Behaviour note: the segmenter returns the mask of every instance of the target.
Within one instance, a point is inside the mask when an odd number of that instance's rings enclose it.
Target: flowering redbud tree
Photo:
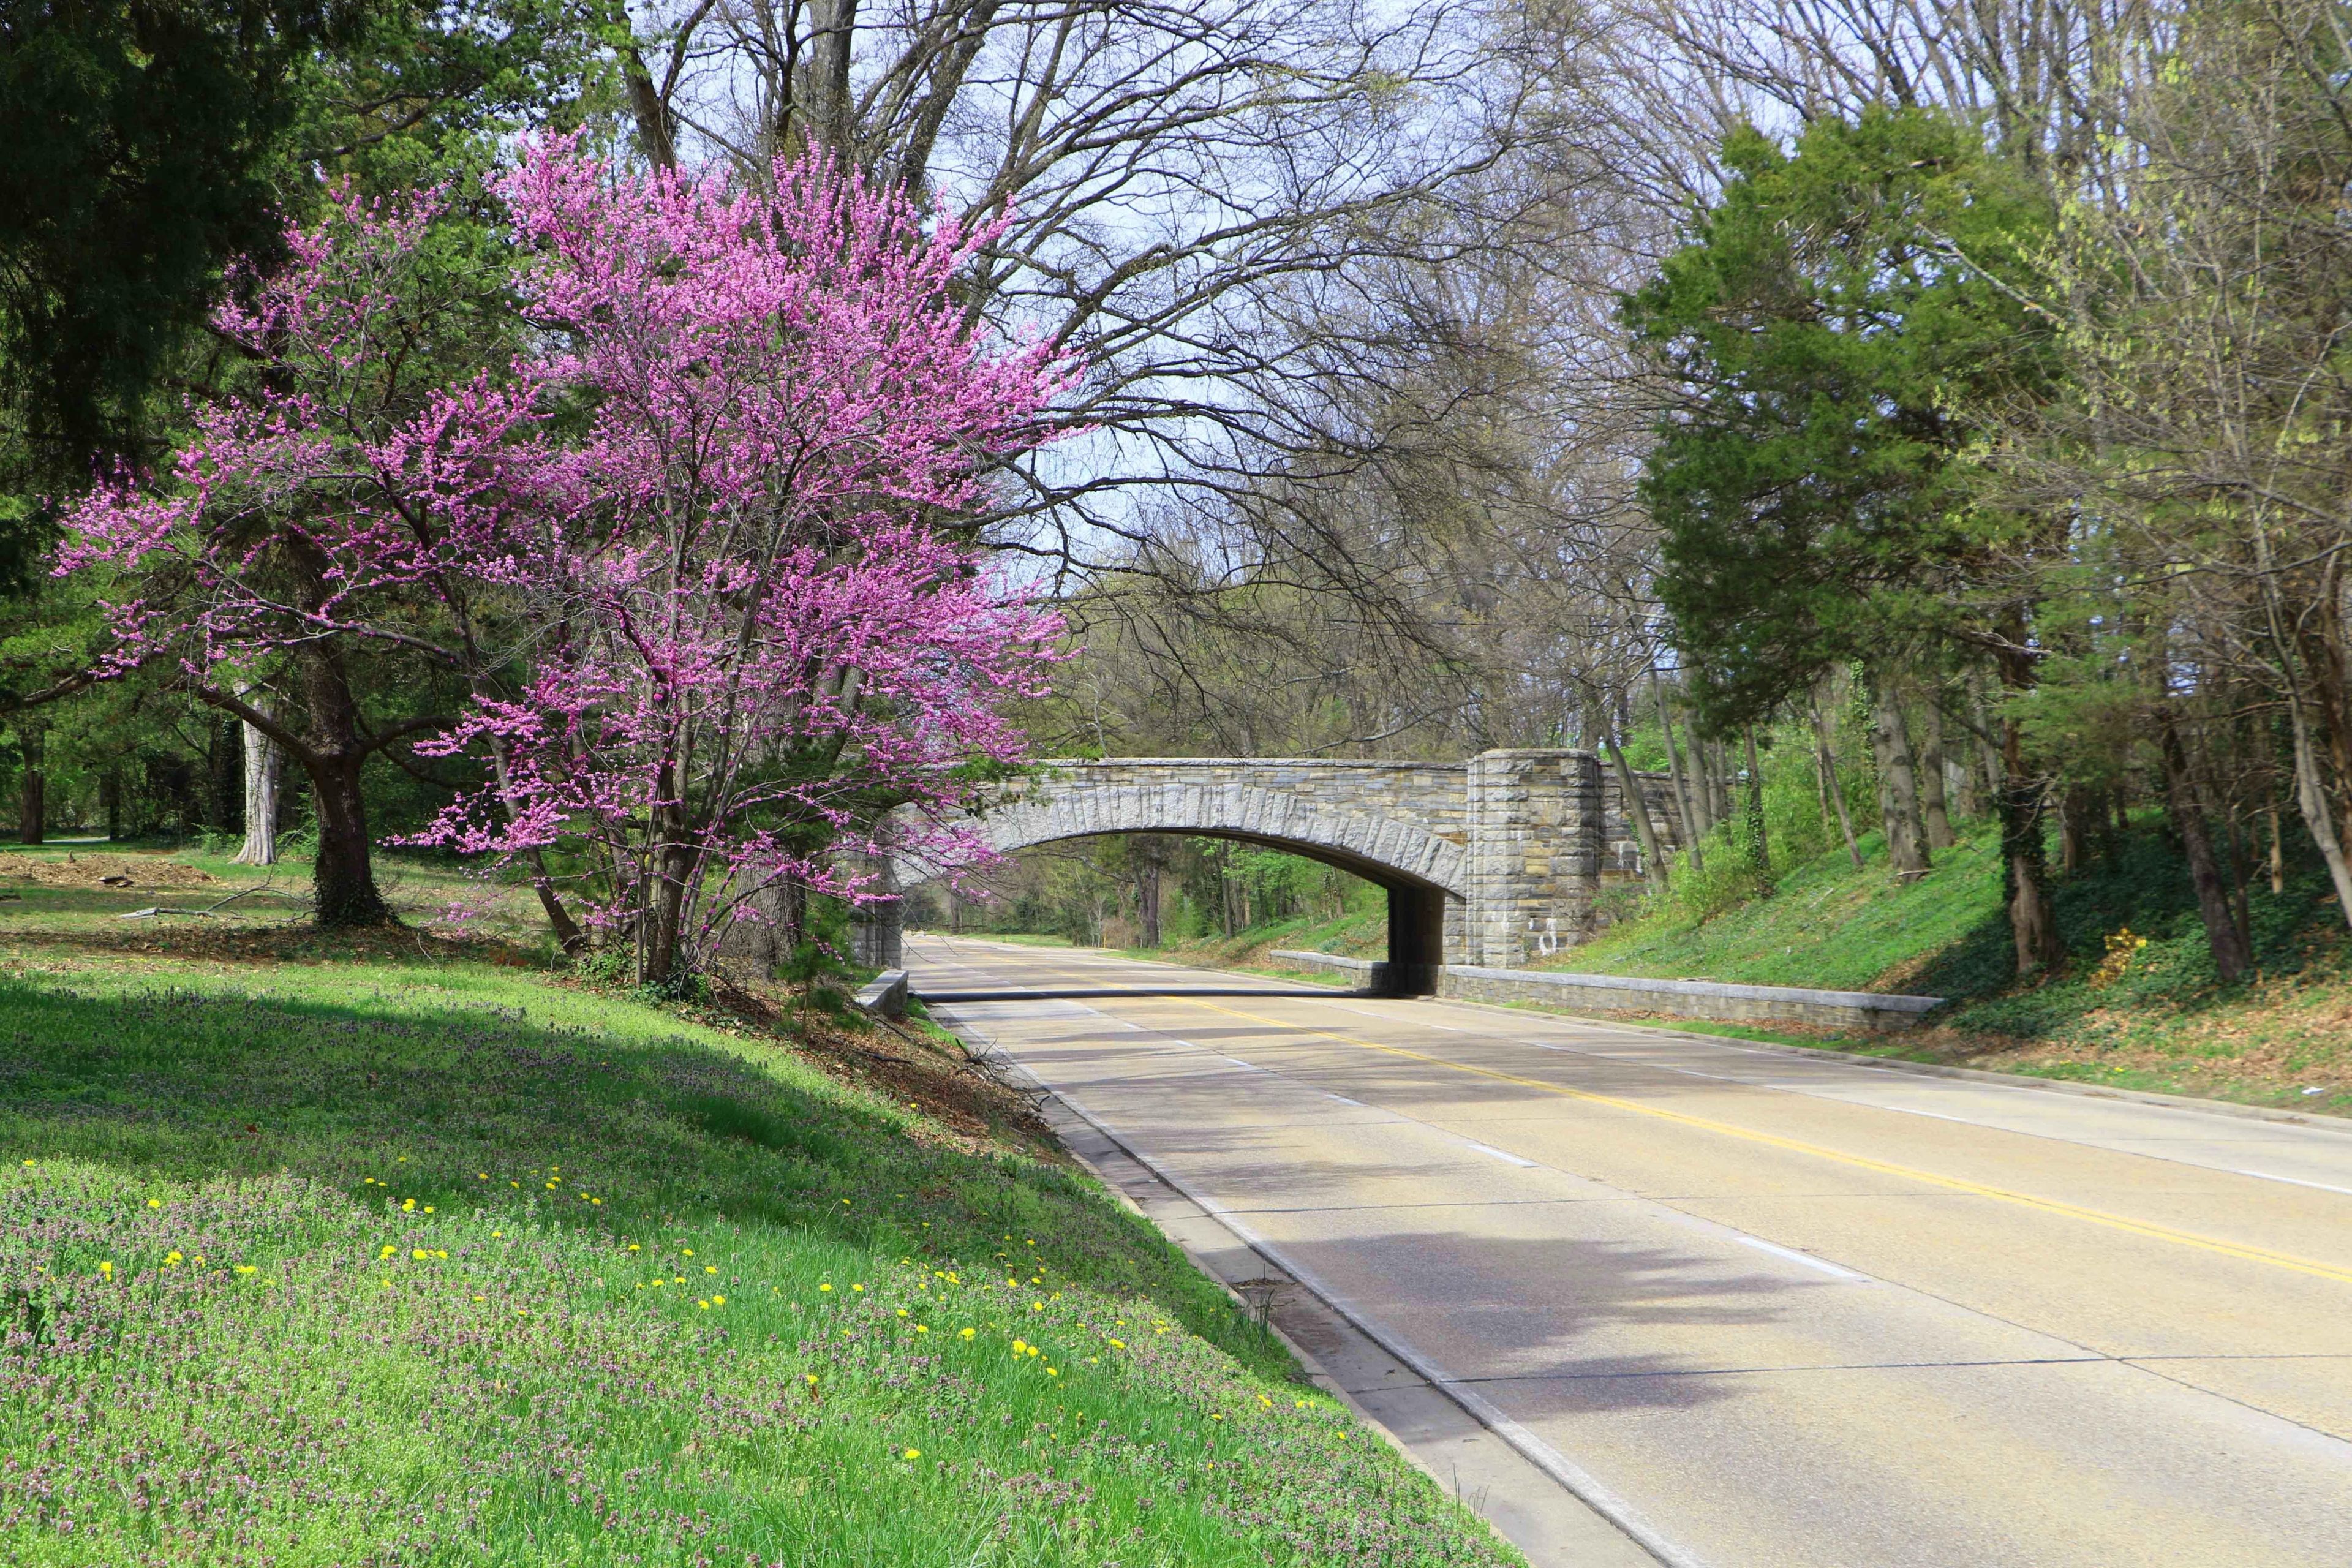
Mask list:
[[[941,526],[982,502],[992,468],[1033,444],[1064,370],[1046,347],[992,345],[976,335],[952,296],[955,279],[986,236],[926,228],[909,203],[810,160],[777,167],[772,196],[706,182],[617,174],[560,146],[531,151],[500,187],[530,258],[521,278],[525,314],[548,346],[534,372],[550,426],[530,449],[512,451],[498,551],[478,553],[475,573],[527,608],[529,676],[511,695],[484,695],[425,751],[473,752],[494,763],[492,785],[457,801],[423,837],[505,858],[554,849],[580,867],[585,921],[630,941],[641,980],[667,984],[701,966],[731,923],[763,918],[767,891],[788,885],[860,900],[885,895],[858,866],[898,852],[952,862],[977,850],[954,820],[976,776],[1019,762],[1023,738],[1000,716],[1003,699],[1040,692],[1059,621],[1013,594]]]
[[[1034,444],[1066,368],[1048,347],[994,344],[977,333],[953,297],[956,278],[988,236],[927,226],[907,200],[810,160],[778,166],[772,193],[609,170],[561,143],[531,149],[498,186],[525,254],[518,283],[529,348],[505,371],[446,387],[371,453],[366,484],[341,491],[349,560],[329,582],[402,583],[461,637],[413,636],[468,684],[465,701],[416,751],[480,759],[485,784],[460,795],[416,840],[529,864],[553,919],[625,942],[644,982],[672,984],[705,963],[728,929],[788,886],[862,900],[886,896],[866,867],[892,853],[951,864],[979,850],[956,818],[978,779],[1019,763],[1024,742],[1000,713],[1006,697],[1040,692],[1060,623],[997,579],[950,528],[982,500],[997,466]],[[166,497],[85,508],[78,559],[123,563],[157,549],[244,594],[239,563],[205,531],[206,464],[308,473],[306,409],[279,410],[279,428],[247,417]],[[154,629],[155,606],[130,603],[118,615],[126,649],[185,636]],[[245,618],[206,632],[199,657],[246,657]],[[273,441],[296,456],[255,458]]]
[[[317,818],[316,914],[323,925],[367,925],[390,918],[374,883],[362,773],[369,763],[451,722],[456,704],[499,663],[509,637],[494,629],[467,562],[502,525],[500,476],[511,445],[531,441],[545,419],[529,376],[487,378],[480,367],[499,345],[499,269],[471,252],[436,192],[392,207],[345,200],[316,228],[289,236],[291,263],[215,316],[217,336],[239,353],[232,393],[192,412],[193,433],[162,475],[124,474],[69,511],[57,572],[86,574],[110,620],[114,646],[96,673],[109,677],[142,665],[173,670],[192,693],[266,732],[307,775]]]

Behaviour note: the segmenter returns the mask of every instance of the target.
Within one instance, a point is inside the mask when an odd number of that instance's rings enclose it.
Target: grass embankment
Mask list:
[[[2259,977],[2228,988],[2219,984],[2186,871],[2160,829],[2149,823],[2054,887],[2053,904],[2072,957],[2065,974],[2035,985],[2016,986],[1995,830],[1978,824],[1916,883],[1895,884],[1876,835],[1864,841],[1868,865],[1857,873],[1842,848],[1781,872],[1775,893],[1701,920],[1670,906],[1546,962],[1546,968],[1940,995],[1951,999],[1926,1028],[1893,1037],[1723,1028],[1719,1032],[2126,1087],[2352,1114],[2352,956],[2324,873],[2299,869],[2278,895],[2258,880],[2247,899]]]
[[[1473,1518],[1308,1386],[1274,1342],[1150,1228],[1052,1156],[1007,1095],[962,1068],[946,1045],[828,1024],[795,1047],[750,1021],[680,1015],[560,983],[492,943],[453,944],[414,931],[344,944],[287,931],[115,921],[153,892],[19,883],[0,913],[0,1559],[16,1563],[430,1563],[1096,1564],[1498,1563],[1508,1558]]]
[[[1325,972],[1290,971],[1268,956],[1275,950],[1295,950],[1377,959],[1385,957],[1387,949],[1385,904],[1375,891],[1372,898],[1350,900],[1350,908],[1335,917],[1312,915],[1248,927],[1230,937],[1212,934],[1169,943],[1157,950],[1131,950],[1129,955],[1212,968],[1254,971],[1343,986],[1354,982]]]

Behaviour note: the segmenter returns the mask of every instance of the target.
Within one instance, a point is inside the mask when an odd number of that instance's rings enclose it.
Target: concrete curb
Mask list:
[[[1767,1024],[1777,1021],[1834,1025],[1878,1032],[1907,1028],[1946,999],[1931,996],[1458,964],[1445,964],[1436,969],[1436,994],[1444,1000],[1523,1001],[1544,1005],[1608,1006],[1621,995],[1628,1006],[1642,1006],[1684,1016],[1734,1023]],[[1269,961],[1289,961],[1298,966],[1370,974],[1374,967],[1369,961],[1297,950],[1268,950]]]

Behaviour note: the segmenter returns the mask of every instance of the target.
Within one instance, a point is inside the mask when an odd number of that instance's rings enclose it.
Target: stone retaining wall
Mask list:
[[[1492,1003],[1527,1003],[1593,1013],[1635,1013],[1730,1022],[1765,1023],[1781,1021],[1884,1032],[1910,1027],[1944,999],[1937,997],[1456,965],[1446,965],[1438,973],[1437,995]],[[1369,960],[1280,949],[1267,956],[1297,968],[1369,974]]]

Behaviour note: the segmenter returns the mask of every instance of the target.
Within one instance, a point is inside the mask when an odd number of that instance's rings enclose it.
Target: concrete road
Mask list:
[[[2102,1568],[2352,1564],[2352,1131],[1914,1074],[1641,1030],[1445,1003],[1321,994],[1234,995],[1234,976],[962,939],[912,937],[908,947],[919,992],[1013,992],[1013,998],[949,1004],[947,1020],[995,1044],[1211,1211],[1267,1247],[1521,1446],[1552,1460],[1664,1561],[1724,1568]],[[1161,986],[1226,994],[1068,994]],[[1381,1387],[1351,1390],[1377,1414]]]

